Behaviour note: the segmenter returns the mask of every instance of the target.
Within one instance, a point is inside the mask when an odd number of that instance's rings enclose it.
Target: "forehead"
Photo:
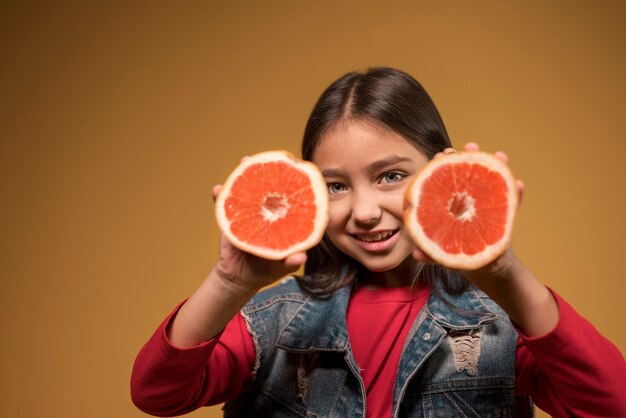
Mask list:
[[[359,120],[342,122],[326,133],[321,139],[312,156],[313,162],[319,165],[333,164],[338,165],[343,165],[381,158],[391,155],[405,156],[417,162],[426,159],[425,155],[406,139],[392,130],[375,123]]]

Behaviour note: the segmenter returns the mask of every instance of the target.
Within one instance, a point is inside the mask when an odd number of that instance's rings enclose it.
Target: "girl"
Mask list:
[[[626,416],[625,363],[619,351],[555,293],[540,283],[510,248],[495,261],[478,271],[455,272],[436,265],[413,244],[402,223],[403,195],[409,181],[426,161],[453,150],[437,108],[417,81],[401,71],[377,67],[364,73],[348,73],[328,87],[315,105],[303,135],[302,156],[318,165],[327,182],[330,196],[330,221],[323,242],[306,253],[295,253],[281,261],[266,261],[239,251],[222,238],[218,263],[196,292],[169,315],[137,356],[131,383],[133,401],[141,410],[154,415],[180,415],[205,405],[227,402],[223,411],[230,417],[313,417],[532,416],[532,401],[554,416]],[[304,276],[283,280],[280,284],[257,294],[260,289],[297,270],[304,263]],[[477,144],[467,144],[466,149],[478,149]],[[496,153],[506,163],[505,153]],[[520,196],[524,184],[518,183]]]

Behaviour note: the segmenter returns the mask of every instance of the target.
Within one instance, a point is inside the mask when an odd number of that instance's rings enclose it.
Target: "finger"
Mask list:
[[[214,186],[213,185],[212,191],[212,195],[214,200],[215,200],[222,189],[222,185],[218,184]]]
[[[413,257],[416,261],[428,264],[435,264],[435,261],[429,256],[419,248],[417,248],[413,250],[412,255]]]
[[[479,145],[477,143],[473,142],[469,142],[464,145],[464,150],[467,151],[479,151],[480,149]]]
[[[439,152],[434,155],[433,159],[437,159],[445,155],[449,154],[456,153],[456,151],[454,148],[448,147],[443,150],[444,151]]]
[[[494,154],[495,157],[499,159],[506,164],[508,164],[509,160],[509,158],[507,154],[501,151],[496,151]]]
[[[290,267],[298,267],[305,263],[307,259],[307,256],[305,252],[297,252],[299,253],[295,253],[291,254],[285,258],[284,262],[285,266]]]

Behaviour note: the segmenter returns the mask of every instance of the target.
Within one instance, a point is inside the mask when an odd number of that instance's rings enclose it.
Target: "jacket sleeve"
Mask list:
[[[531,338],[524,336],[520,331],[516,361],[518,394],[528,394],[539,408],[556,417],[574,416],[579,417],[626,417],[626,364],[620,351],[597,331],[594,326],[582,317],[566,302],[559,296],[553,292],[559,307],[559,321],[554,330],[544,336]]]
[[[181,349],[175,346],[168,340],[167,331],[182,302],[163,322],[137,355],[131,377],[131,397],[136,407],[149,414],[159,416],[175,416],[185,414],[203,406],[218,404],[234,398],[240,393],[245,382],[250,379],[255,359],[255,352],[253,342],[241,314],[236,315],[220,335],[195,347]]]

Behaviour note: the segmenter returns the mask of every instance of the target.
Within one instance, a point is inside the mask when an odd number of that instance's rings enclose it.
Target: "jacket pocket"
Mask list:
[[[460,417],[483,418],[514,417],[516,414],[515,410],[514,379],[502,377],[482,377],[478,378],[469,378],[458,381],[443,382],[422,386],[419,391],[407,396],[405,400],[407,405],[414,405],[415,409],[410,407],[405,410],[403,416],[412,417]]]

